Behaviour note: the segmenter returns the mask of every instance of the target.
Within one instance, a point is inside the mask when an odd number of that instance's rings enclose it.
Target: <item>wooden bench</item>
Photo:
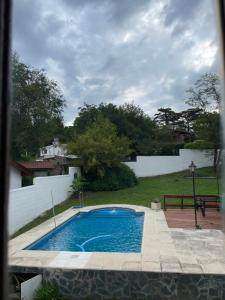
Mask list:
[[[220,208],[220,196],[218,195],[198,195],[197,194],[196,199],[201,207],[203,216],[205,217],[205,214],[206,208],[216,208],[219,212]]]
[[[180,207],[181,209],[189,207],[194,207],[194,201],[193,195],[172,194],[165,194],[167,195],[163,195],[164,203],[164,209],[165,211],[167,207]],[[197,209],[200,208],[202,212],[202,215],[205,216],[206,207],[207,208],[217,208],[219,211],[220,205],[220,196],[218,195],[196,195]],[[181,203],[168,203],[167,199],[179,199]],[[193,201],[192,203],[185,203],[185,200],[189,200],[192,199]]]
[[[167,207],[181,207],[182,209],[186,207],[194,207],[194,202],[193,204],[187,203],[185,203],[185,200],[189,200],[192,199],[193,201],[193,195],[189,195],[173,194],[165,194],[167,195],[163,195],[163,199],[164,209],[165,211]],[[166,200],[168,199],[179,199],[180,201],[180,203],[168,203]]]

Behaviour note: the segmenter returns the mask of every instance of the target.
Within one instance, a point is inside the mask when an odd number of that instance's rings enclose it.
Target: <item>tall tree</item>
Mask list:
[[[117,166],[129,155],[131,151],[129,147],[130,143],[126,137],[120,137],[117,135],[116,126],[112,124],[109,120],[105,118],[100,116],[94,123],[83,132],[77,135],[75,139],[70,143],[68,145],[68,149],[70,153],[78,155],[80,160],[80,164],[84,172],[85,173],[89,173],[96,174],[96,176],[104,176],[106,169]]]
[[[186,91],[187,95],[186,103],[193,107],[201,109],[206,112],[219,109],[221,99],[220,88],[220,80],[217,74],[213,73],[205,73],[195,82],[194,86]]]
[[[160,125],[164,125],[169,126],[169,125],[173,126],[177,125],[177,123],[180,117],[180,115],[172,110],[171,108],[159,108],[158,111],[159,112],[155,114],[154,119]]]
[[[12,113],[12,155],[13,159],[20,159],[25,156],[34,156],[38,153],[39,148],[52,141],[53,137],[63,130],[63,122],[62,113],[65,101],[58,87],[56,82],[48,79],[44,71],[42,70],[35,69],[21,62],[15,53],[12,60],[12,84],[13,90]]]
[[[193,126],[193,122],[197,119],[202,112],[202,109],[198,108],[192,108],[185,110],[180,113],[181,120],[183,123],[183,127],[189,132],[191,131]]]
[[[214,168],[216,169],[218,162],[219,155],[219,151],[221,155],[221,128],[220,115],[215,112],[211,113],[208,112],[201,114],[196,121],[195,121],[193,126],[195,134],[198,139],[206,141],[212,143],[214,148]]]
[[[154,121],[152,121],[150,117],[146,115],[140,107],[133,104],[126,104],[119,106],[110,103],[108,104],[102,103],[99,105],[90,105],[86,104],[82,107],[80,109],[78,117],[75,119],[74,124],[76,134],[83,132],[95,122],[98,118],[100,116],[104,117],[110,120],[116,127],[117,132],[119,136],[125,136],[129,139],[131,143],[130,147],[133,149],[133,153],[137,155],[146,155],[151,154],[152,148],[152,141],[154,138],[154,129],[156,126]]]
[[[75,133],[75,131],[74,126],[64,126],[61,131],[60,130],[58,134],[57,135],[57,136],[60,142],[66,144],[70,142],[74,139]]]

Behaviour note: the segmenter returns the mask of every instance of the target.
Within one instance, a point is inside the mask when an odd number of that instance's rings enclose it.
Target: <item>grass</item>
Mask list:
[[[87,192],[84,196],[85,206],[105,204],[131,204],[136,205],[149,206],[151,201],[156,198],[162,199],[162,194],[192,194],[192,179],[191,179],[188,171],[181,172],[159,176],[142,178],[139,179],[139,184],[134,187],[117,191],[101,192]],[[215,176],[212,168],[204,168],[196,170],[196,194],[217,194],[218,192],[216,179],[202,179],[197,177],[211,177]],[[52,217],[52,210],[49,210],[44,214],[31,222],[16,232],[12,237],[12,238],[38,225]],[[78,204],[78,199],[72,198],[55,207],[56,214],[60,213],[74,205]]]

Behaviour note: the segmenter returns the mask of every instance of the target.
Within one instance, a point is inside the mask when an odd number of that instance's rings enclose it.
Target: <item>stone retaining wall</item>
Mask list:
[[[12,267],[12,271],[21,272],[38,273],[42,273],[45,281],[58,285],[62,293],[70,299],[87,299],[92,300],[96,299],[100,300],[105,299],[129,299],[168,300],[217,300],[225,299],[225,275],[203,274],[156,273],[151,272],[124,271],[90,270],[72,270],[48,269],[17,267]]]

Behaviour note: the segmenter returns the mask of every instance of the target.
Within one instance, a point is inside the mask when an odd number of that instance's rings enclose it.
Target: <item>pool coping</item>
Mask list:
[[[199,233],[195,230],[171,229],[168,227],[163,210],[155,211],[143,206],[119,204],[104,205],[90,206],[76,209],[71,208],[63,212],[56,216],[56,225],[60,225],[75,215],[80,212],[87,212],[94,209],[109,207],[116,207],[129,208],[139,212],[144,212],[144,216],[142,247],[140,253],[89,252],[50,251],[28,250],[22,250],[55,228],[54,217],[9,241],[9,266],[17,268],[54,268],[66,270],[107,270],[130,271],[139,271],[165,273],[212,274],[225,274],[225,255],[220,255],[218,259],[214,256],[210,257],[210,249],[202,255],[199,249],[195,250],[196,246],[187,251],[184,244],[181,248],[179,241],[183,242],[181,238],[182,234],[193,236],[196,241],[202,239],[201,232],[210,236],[205,242],[209,241],[210,245],[223,247],[224,243],[224,234],[218,230],[203,230]],[[220,243],[217,243],[218,239]]]

